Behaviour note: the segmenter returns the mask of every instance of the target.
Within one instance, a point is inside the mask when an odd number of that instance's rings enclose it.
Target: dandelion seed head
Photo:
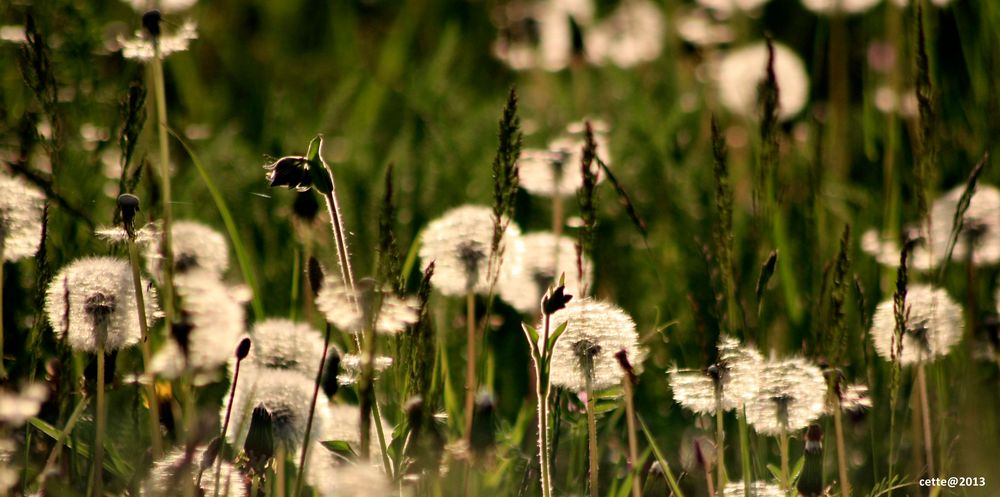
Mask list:
[[[753,400],[746,405],[747,420],[758,433],[772,436],[803,429],[823,414],[826,403],[827,385],[822,372],[818,367],[801,358],[795,358],[786,360],[765,362],[760,372],[760,383]]]
[[[201,464],[207,449],[202,446],[197,448],[187,457],[185,447],[178,447],[166,454],[159,460],[154,463],[142,487],[142,497],[166,497],[176,495],[179,487],[183,486],[182,479],[186,472],[199,489],[201,495],[210,496],[215,495],[217,485],[221,485],[218,489],[218,496],[246,497],[247,493],[244,476],[237,468],[227,461],[222,460],[219,466],[219,477],[216,481],[215,465],[202,469]]]
[[[444,215],[428,224],[423,234],[419,254],[425,266],[433,261],[435,265],[434,278],[430,281],[442,294],[450,296],[462,296],[469,292],[486,293],[490,290],[489,271],[488,267],[493,237],[493,211],[487,207],[471,205],[465,205],[447,211]],[[504,236],[501,249],[509,243],[509,239],[519,235],[519,229],[511,221]]]
[[[717,364],[705,371],[683,371],[673,368],[670,373],[669,382],[676,402],[685,408],[699,414],[714,414],[720,405],[724,411],[739,408],[753,399],[758,387],[758,372],[763,362],[761,355],[756,349],[741,344],[737,339],[724,335],[718,344],[719,360]]]
[[[949,353],[952,348],[961,340],[963,328],[963,310],[944,290],[924,284],[916,284],[908,287],[906,296],[905,323],[905,330],[902,335],[902,352],[898,359],[902,365],[930,362]],[[876,352],[886,360],[892,360],[896,323],[893,298],[880,303],[875,311],[870,332]]]
[[[191,41],[198,38],[196,22],[190,20],[185,20],[174,33],[161,33],[156,41],[142,30],[137,30],[132,38],[126,38],[120,35],[117,40],[124,57],[128,59],[134,59],[144,62],[152,60],[156,55],[154,43],[159,43],[160,59],[164,58],[171,54],[187,50]]]
[[[180,220],[175,222],[171,229],[174,266],[174,273],[178,275],[190,271],[204,271],[216,278],[220,278],[229,267],[228,246],[226,237],[217,231],[203,224],[197,222]],[[159,243],[150,245],[147,256],[150,273],[160,278],[162,269],[163,255]]]
[[[698,0],[698,4],[715,11],[722,15],[727,16],[737,12],[750,12],[757,9],[769,1],[767,0]]]
[[[882,0],[802,0],[802,4],[808,9],[816,13],[828,15],[836,13],[853,14],[860,13],[868,10],[877,5]]]
[[[757,117],[758,87],[767,77],[768,49],[764,42],[758,42],[728,51],[715,67],[713,72],[721,103],[732,112],[753,119]],[[809,78],[802,61],[796,53],[783,44],[774,43],[774,59],[773,66],[779,94],[778,115],[781,120],[787,120],[798,114],[806,105],[809,92]]]
[[[356,292],[352,292],[338,277],[328,276],[316,298],[316,306],[325,315],[327,320],[343,332],[359,333],[364,331],[374,318],[376,333],[393,335],[403,332],[409,326],[418,320],[419,304],[415,298],[396,296],[388,288],[379,288],[372,280],[365,280],[358,283]]]
[[[99,344],[103,343],[105,350],[109,352],[136,344],[141,337],[140,325],[136,309],[137,303],[130,266],[126,260],[110,257],[89,257],[76,260],[62,269],[50,283],[47,290],[45,308],[50,325],[60,338],[65,339],[70,347],[77,351],[96,352]],[[147,322],[152,324],[158,316],[155,291],[149,290],[145,295]],[[147,282],[143,281],[142,288],[150,288]]]
[[[846,384],[840,386],[839,405],[840,409],[847,412],[860,412],[871,408],[873,404],[869,394],[869,389],[867,385],[859,384]]]
[[[346,386],[355,384],[359,381],[362,371],[364,360],[361,356],[354,354],[344,354],[341,356],[340,369],[337,379],[338,384]],[[391,357],[381,356],[375,357],[374,371],[377,375],[392,366],[394,361]]]
[[[576,262],[577,257],[575,243],[571,238],[563,236],[557,238],[554,234],[546,232],[525,234],[512,243],[520,244],[518,249],[512,251],[501,271],[498,287],[500,297],[522,313],[533,314],[539,312],[539,303],[546,290],[557,283],[559,276],[565,274],[565,285],[570,293],[575,293],[581,284]],[[584,261],[585,272],[582,286],[589,286],[591,278],[590,264]]]
[[[157,9],[166,13],[174,13],[184,11],[190,8],[197,3],[197,0],[123,0],[131,6],[137,13],[143,13],[152,9]]]
[[[95,230],[95,235],[99,238],[111,244],[120,244],[125,243],[129,240],[129,236],[126,230],[120,226],[101,227]],[[135,230],[135,241],[138,246],[147,246],[157,241],[161,233],[157,224],[153,223],[149,223]]]
[[[719,404],[716,394],[716,381],[710,376],[701,371],[680,371],[676,367],[669,372],[669,382],[675,401],[683,407],[697,414],[711,414],[715,413]],[[723,404],[723,410],[727,410],[733,407]]]
[[[42,404],[48,397],[48,390],[43,383],[31,383],[24,386],[18,392],[0,388],[0,426],[9,427],[17,427],[22,425],[31,418],[38,414]]]
[[[261,368],[247,371],[245,376],[242,371],[237,385],[232,406],[232,419],[231,426],[238,426],[241,430],[233,429],[227,435],[228,440],[236,446],[242,446],[249,430],[250,415],[254,408],[261,406],[271,415],[274,432],[274,441],[283,443],[290,450],[297,448],[303,441],[313,390],[313,380],[294,370]],[[325,428],[322,415],[316,415],[310,441],[315,441]],[[326,409],[328,402],[325,396],[318,396],[316,407],[317,414]],[[225,404],[220,413],[220,420],[225,418]]]
[[[252,331],[253,346],[243,365],[262,370],[286,370],[293,371],[307,378],[314,378],[323,353],[324,342],[319,332],[307,324],[294,322],[290,320],[272,318],[255,324]],[[230,354],[232,348],[227,348],[225,353]]]
[[[663,13],[655,4],[647,0],[639,0],[630,2],[624,2],[609,16],[586,32],[586,53],[589,61],[598,65],[610,62],[618,67],[627,68],[657,59],[662,51],[665,34],[665,23]]]
[[[629,315],[615,305],[587,298],[571,300],[564,309],[558,311],[551,316],[550,326],[553,331],[564,323],[568,323],[566,330],[556,342],[551,359],[551,384],[576,391],[586,390],[589,378],[593,390],[605,389],[620,384],[623,372],[614,354],[624,349],[631,363],[638,369],[645,357],[645,350],[640,347],[634,321]]]
[[[762,481],[752,482],[750,486],[750,495],[745,494],[745,485],[743,481],[729,482],[724,486],[723,497],[785,497],[785,493],[778,485]]]
[[[311,476],[316,475],[307,480],[321,497],[388,497],[394,494],[392,487],[385,475],[384,471],[371,464],[356,463],[339,464],[327,465],[320,477],[317,471],[313,471],[311,464],[308,469]],[[314,448],[314,452],[327,451],[321,445]]]
[[[0,257],[0,264],[4,261],[15,261],[34,256],[40,246],[42,238],[42,220],[45,198],[43,193],[20,179],[0,175]]]
[[[717,21],[703,9],[697,8],[680,12],[675,18],[674,26],[678,35],[685,41],[693,45],[701,47],[714,46],[733,41],[734,35],[731,29],[727,24]]]
[[[569,66],[575,54],[574,39],[574,25],[581,29],[587,27],[593,20],[594,8],[592,0],[547,0],[537,2],[513,4],[503,9],[499,37],[493,44],[493,54],[514,70],[541,69],[548,71],[560,71]]]

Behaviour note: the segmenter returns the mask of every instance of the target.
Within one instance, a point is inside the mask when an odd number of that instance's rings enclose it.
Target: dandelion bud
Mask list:
[[[250,338],[243,338],[237,347],[236,352],[236,356],[237,360],[241,360],[245,359],[248,355],[252,344]]]
[[[248,434],[244,446],[244,450],[249,459],[251,467],[256,474],[264,474],[267,463],[273,458],[275,450],[274,443],[274,432],[271,414],[263,405],[259,405],[253,409]]]
[[[821,427],[816,424],[811,424],[806,431],[805,439],[804,456],[805,460],[802,472],[797,484],[797,489],[802,497],[817,497],[824,495],[822,458],[822,439],[823,435]]]
[[[222,437],[215,437],[209,444],[202,455],[200,463],[200,470],[205,471],[213,466],[219,454],[222,444]]]
[[[142,27],[148,32],[151,37],[155,38],[161,35],[160,24],[162,20],[162,15],[160,11],[155,9],[145,11],[142,16]]]
[[[321,265],[315,257],[310,257],[308,263],[307,274],[310,285],[314,296],[318,295],[323,286],[324,272]]]
[[[550,290],[542,299],[541,307],[544,315],[552,315],[557,311],[565,308],[567,303],[572,299],[572,295],[566,294],[565,291],[565,286],[561,285],[553,290]]]
[[[634,385],[638,381],[634,369],[628,359],[626,350],[623,349],[615,354],[615,358],[618,362],[622,369],[626,374],[628,378],[630,383]]]
[[[126,231],[130,237],[134,237],[134,219],[136,214],[139,210],[140,204],[139,197],[128,193],[118,196],[118,205],[122,215],[122,218]]]
[[[496,422],[496,409],[494,401],[491,395],[487,393],[482,393],[476,401],[474,409],[472,428],[471,434],[469,438],[470,442],[470,449],[476,457],[482,457],[486,452],[494,447],[496,442],[495,430]]]
[[[299,156],[283,157],[272,163],[264,166],[266,173],[266,177],[270,187],[284,187],[293,188],[301,192],[309,190],[313,185],[312,176],[310,173],[310,163],[307,158]]]
[[[329,397],[333,397],[337,392],[339,387],[338,376],[340,372],[341,357],[336,348],[331,348],[328,352],[328,356],[325,363],[321,383],[322,388],[325,394]]]

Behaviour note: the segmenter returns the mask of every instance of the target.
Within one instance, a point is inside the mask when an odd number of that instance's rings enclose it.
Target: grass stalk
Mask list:
[[[749,436],[749,431],[744,407],[740,407],[737,416],[739,431],[739,437],[742,471],[742,479],[744,483],[744,489],[745,495],[751,495],[750,485],[754,478],[752,472]]]
[[[103,497],[103,472],[104,442],[106,422],[106,414],[105,395],[104,391],[105,385],[104,377],[105,373],[105,348],[103,343],[100,343],[97,348],[96,409],[96,427],[95,440],[93,449],[94,453],[92,495],[95,497]]]
[[[721,397],[721,386],[717,389],[716,398],[715,421],[716,427],[715,443],[716,449],[717,487],[717,491],[721,497],[726,481],[724,457],[724,440],[725,436],[724,425],[724,412],[722,408]]]
[[[241,363],[243,359],[249,351],[250,339],[244,339],[237,348],[236,362],[234,370],[234,374],[227,403],[226,412],[219,441],[220,445],[219,453],[216,457],[214,472],[215,491],[213,497],[219,497],[219,493],[222,456],[222,449],[225,444],[228,428],[231,418],[232,407],[239,378]],[[307,428],[306,440],[308,438],[308,426]]]
[[[307,454],[314,416],[324,369],[326,363],[332,326],[327,322],[325,330],[324,346],[314,383],[314,389],[310,405],[310,408],[305,431],[304,441],[299,460],[297,475],[295,481],[293,497],[297,497],[300,495],[306,470]]]
[[[276,449],[274,461],[275,465],[274,466],[275,477],[274,482],[274,497],[285,497],[286,483],[286,477],[285,473],[286,467],[286,448],[284,443],[278,443]],[[302,444],[306,444],[305,440]]]
[[[472,433],[473,415],[475,398],[477,361],[477,344],[475,314],[475,294],[470,290],[466,296],[466,316],[467,338],[467,363],[465,385],[465,428],[466,440],[469,441]]]
[[[56,438],[52,449],[41,472],[39,474],[37,478],[38,491],[39,495],[46,495],[44,489],[47,478],[53,471],[66,440],[70,435],[89,402],[89,398],[84,396],[77,404],[62,430]]]
[[[586,394],[587,398],[586,407],[588,434],[589,486],[589,491],[590,497],[598,497],[599,493],[599,470],[598,455],[596,413],[595,414],[596,403],[593,390],[591,386],[591,381],[588,379],[586,387]]]
[[[625,405],[626,409],[626,424],[627,428],[630,469],[632,481],[631,488],[632,497],[642,497],[642,485],[639,462],[638,449],[638,441],[635,422],[634,388],[636,379],[634,372],[627,360],[625,356],[624,352],[619,352],[618,358],[626,373],[623,379]]]
[[[847,465],[846,454],[846,448],[843,425],[842,414],[838,400],[834,408],[834,416],[835,434],[837,450],[837,458],[839,478],[840,493],[841,497],[848,497],[852,494]]]
[[[4,352],[4,311],[3,300],[4,295],[3,291],[4,275],[3,241],[1,236],[0,238],[0,379],[6,379],[7,375],[6,369],[3,362]]]
[[[162,453],[162,438],[160,430],[159,407],[155,391],[155,376],[149,369],[152,358],[151,345],[149,339],[148,325],[145,312],[146,308],[142,282],[140,274],[138,252],[134,237],[131,232],[127,239],[127,244],[137,306],[137,310],[142,337],[141,346],[144,374],[146,382],[146,392],[149,404],[149,422],[151,450],[153,459],[159,459]]]
[[[791,491],[791,486],[789,464],[789,440],[787,430],[783,427],[779,435],[781,473],[781,484],[783,489],[787,491]]]
[[[160,172],[161,176],[163,229],[161,247],[163,262],[161,266],[164,298],[164,328],[170,331],[174,315],[173,261],[172,242],[172,202],[168,137],[167,110],[162,60],[159,43],[157,39],[153,44],[154,50],[154,56],[151,62],[157,111],[157,117],[160,158]]]
[[[925,367],[924,362],[919,362],[917,370],[917,384],[919,398],[921,419],[924,442],[924,446],[926,467],[927,474],[932,476],[936,474],[934,464],[931,421]]]

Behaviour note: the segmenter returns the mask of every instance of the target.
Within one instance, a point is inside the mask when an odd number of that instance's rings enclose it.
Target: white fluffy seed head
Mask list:
[[[551,71],[559,71],[568,67],[574,56],[572,23],[585,28],[593,21],[594,7],[589,0],[553,0],[551,1],[511,4],[502,11],[505,18],[500,30],[501,35],[493,45],[494,55],[515,70],[540,69]]]
[[[802,0],[802,4],[808,9],[817,13],[827,15],[838,13],[853,14],[860,13],[868,10],[882,1],[880,0]]]
[[[138,246],[145,247],[157,241],[161,233],[158,224],[154,223],[147,223],[147,224],[135,230],[135,241]],[[119,226],[97,228],[95,235],[99,238],[111,244],[119,244],[128,242],[129,235],[123,227]]]
[[[842,411],[855,413],[870,409],[873,405],[868,386],[863,384],[844,384],[840,386],[840,393],[837,403]],[[832,414],[832,410],[833,406],[828,405],[827,414]]]
[[[932,361],[947,354],[962,339],[963,323],[963,312],[961,306],[951,299],[945,290],[922,284],[910,286],[907,290],[905,308],[905,329],[902,335],[902,352],[898,359],[902,365],[907,365]],[[870,331],[875,349],[886,360],[892,360],[894,353],[896,323],[893,298],[881,302],[876,309]]]
[[[827,385],[822,370],[801,357],[779,361],[765,362],[761,370],[759,387],[752,401],[747,404],[746,409],[747,420],[757,432],[764,435],[775,436],[783,432],[788,433],[803,429],[824,414],[826,403]]]
[[[19,391],[11,391],[0,387],[0,427],[19,427],[38,413],[42,404],[48,397],[49,392],[43,383],[32,383],[22,387]]]
[[[0,175],[0,263],[7,261],[15,261],[36,255],[42,239],[42,220],[45,198],[43,193],[19,179]]]
[[[586,32],[586,54],[589,61],[599,65],[609,62],[619,67],[628,68],[657,59],[662,51],[665,35],[665,22],[663,14],[658,6],[647,0],[638,0],[630,2],[624,2],[607,17]]]
[[[450,210],[429,224],[423,232],[419,254],[425,266],[435,262],[434,276],[430,281],[442,294],[450,296],[465,296],[468,292],[485,293],[490,290],[489,271],[491,249],[493,238],[493,211],[488,207],[472,205],[464,205]],[[510,245],[510,239],[519,236],[519,229],[511,221],[501,242],[501,246]]]
[[[623,372],[615,354],[624,349],[632,365],[638,369],[645,357],[645,350],[640,347],[634,321],[629,315],[615,305],[590,299],[574,299],[563,309],[552,315],[550,325],[552,332],[563,323],[568,323],[566,330],[556,342],[551,359],[551,381],[553,385],[576,391],[586,390],[589,380],[592,390],[606,389],[620,384]]]
[[[252,332],[253,344],[247,357],[243,362],[244,366],[261,370],[286,370],[293,371],[307,378],[314,378],[322,356],[324,340],[318,332],[308,324],[295,322],[287,319],[268,319],[254,325]]]
[[[390,483],[387,479],[384,471],[371,464],[345,462],[341,464],[333,464],[321,466],[324,470],[320,476],[314,476],[308,480],[310,484],[321,497],[389,497],[395,494]],[[309,470],[310,475],[318,475],[319,471],[313,471],[311,464]],[[316,451],[327,449],[318,446]]]
[[[188,271],[202,271],[217,278],[221,278],[229,265],[227,238],[217,231],[201,223],[181,220],[174,223],[171,230],[172,240],[171,239],[175,274],[182,274]],[[161,278],[163,255],[159,242],[150,245],[147,255],[149,270],[157,279]]]
[[[754,348],[742,345],[734,338],[724,335],[718,344],[719,361],[711,371],[681,371],[675,368],[670,372],[669,381],[675,401],[687,409],[699,414],[713,414],[720,405],[723,410],[739,408],[753,399],[759,386],[759,371],[763,363],[762,355]]]
[[[362,371],[364,360],[361,356],[354,354],[341,354],[340,370],[337,379],[339,385],[351,385],[355,384],[359,381]],[[375,358],[374,371],[377,375],[393,365],[393,358],[384,356],[379,356]]]
[[[550,286],[557,284],[560,275],[564,274],[567,293],[577,294],[582,286],[589,286],[591,278],[590,271],[590,264],[585,260],[583,265],[585,274],[581,285],[576,262],[577,255],[574,241],[568,237],[559,237],[547,232],[525,234],[512,243],[520,245],[516,250],[511,251],[502,269],[498,284],[499,296],[520,312],[531,315],[538,314],[541,298]]]
[[[198,38],[197,25],[193,20],[185,20],[174,33],[162,32],[158,39],[161,60],[171,54],[187,50],[191,41]],[[126,38],[119,34],[117,41],[125,58],[148,62],[156,56],[153,39],[143,30],[137,30],[132,38]]]
[[[77,351],[96,352],[99,344],[103,344],[105,351],[113,351],[136,344],[141,339],[141,334],[131,270],[128,261],[112,257],[89,257],[76,260],[62,269],[50,283],[47,290],[45,308],[50,325],[60,338],[65,339],[70,347]],[[146,322],[152,325],[157,315],[156,294],[144,280]]]
[[[248,433],[251,413],[258,406],[264,407],[272,417],[275,441],[282,443],[290,450],[296,450],[303,441],[314,385],[313,380],[296,371],[261,368],[246,368],[241,370],[232,406],[231,426],[226,438],[237,447],[242,447]],[[316,415],[310,440],[315,441],[325,428],[322,416]],[[317,399],[316,412],[320,413],[328,404],[326,397],[321,395]],[[224,419],[227,407],[223,405],[220,415],[220,420]]]
[[[714,10],[722,14],[727,16],[736,12],[747,12],[755,10],[769,1],[767,0],[698,0],[698,3],[703,6]]]
[[[787,494],[777,485],[763,481],[758,481],[752,482],[750,486],[751,492],[748,496],[745,492],[745,485],[743,481],[734,481],[726,484],[723,491],[723,497],[783,497]]]
[[[136,12],[143,13],[152,9],[158,9],[162,12],[167,13],[173,13],[187,10],[197,3],[197,0],[123,0],[133,8]]]
[[[188,456],[184,447],[180,447],[173,450],[154,463],[152,468],[142,487],[142,497],[166,497],[178,495],[178,488],[183,488],[183,478],[186,473],[201,491],[200,495],[213,496],[218,485],[218,496],[245,497],[247,493],[244,475],[230,463],[223,460],[219,466],[219,477],[216,481],[215,470],[215,463],[203,469],[202,464],[206,450],[206,447],[198,447]]]
[[[756,119],[758,115],[758,87],[767,77],[768,50],[765,43],[759,42],[731,50],[722,57],[713,71],[721,103],[730,111],[750,119]],[[784,44],[774,43],[774,59],[773,66],[779,95],[778,110],[779,119],[786,120],[798,114],[806,105],[809,92],[809,79],[804,65],[798,55]]]
[[[395,335],[401,333],[418,320],[419,304],[415,298],[397,296],[387,289],[378,288],[371,280],[359,282],[357,292],[353,292],[336,276],[328,276],[316,298],[316,305],[330,323],[342,331],[349,333],[362,333],[373,320],[375,331],[380,334]]]

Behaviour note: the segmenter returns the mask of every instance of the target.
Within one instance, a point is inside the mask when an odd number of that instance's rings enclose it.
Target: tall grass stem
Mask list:
[[[154,460],[159,459],[162,453],[162,437],[160,431],[159,409],[155,389],[155,376],[150,369],[152,354],[147,321],[145,300],[139,266],[138,251],[134,237],[130,234],[127,240],[127,244],[136,300],[139,323],[142,336],[141,347],[146,388],[146,392],[149,404],[149,423],[151,451]]]
[[[172,232],[172,201],[168,138],[167,110],[163,69],[159,40],[154,40],[154,56],[151,63],[153,76],[157,111],[158,135],[159,140],[163,227],[161,251],[163,257],[162,270],[162,282],[164,297],[164,328],[170,331],[174,315],[174,306]]]

